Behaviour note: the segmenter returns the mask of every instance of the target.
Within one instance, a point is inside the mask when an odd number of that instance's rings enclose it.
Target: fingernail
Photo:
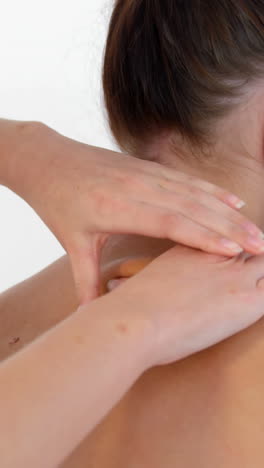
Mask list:
[[[236,208],[239,209],[244,208],[242,207],[246,206],[246,203],[243,201],[241,200],[235,204]]]
[[[239,253],[243,252],[244,249],[238,244],[234,242],[227,239],[221,239],[221,244],[227,249],[235,253]]]
[[[233,206],[237,208],[238,209],[240,209],[246,205],[246,202],[245,202],[234,195],[230,195],[232,196],[229,196],[229,200]]]

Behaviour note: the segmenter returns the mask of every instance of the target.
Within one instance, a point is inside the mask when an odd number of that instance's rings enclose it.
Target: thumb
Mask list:
[[[71,256],[71,262],[75,285],[76,286],[77,296],[79,301],[79,305],[83,305],[89,302],[98,297],[99,291],[99,269],[98,262],[93,253],[83,255],[79,255]]]
[[[100,279],[99,275],[100,271],[99,266],[102,243],[93,238],[87,238],[85,246],[76,248],[72,252],[68,252],[70,257],[73,274],[78,298],[80,305],[86,304],[98,297],[99,293]]]

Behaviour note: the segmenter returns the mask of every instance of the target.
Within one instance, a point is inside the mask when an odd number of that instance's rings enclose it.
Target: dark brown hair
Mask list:
[[[116,0],[110,23],[105,51],[103,71],[103,85],[106,108],[112,133],[121,148],[130,151],[137,147],[137,142],[147,141],[165,130],[174,130],[192,142],[201,143],[206,141],[213,123],[240,102],[247,84],[264,74],[264,0]]]

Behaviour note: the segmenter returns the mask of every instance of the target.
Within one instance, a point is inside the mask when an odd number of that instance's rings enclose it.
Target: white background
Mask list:
[[[103,108],[100,76],[103,52],[109,18],[113,4],[112,0],[6,0],[2,0],[0,20],[0,117],[18,120],[34,120],[41,121],[67,136],[94,145],[115,148],[108,129]],[[35,273],[63,254],[63,249],[29,206],[22,200],[5,188],[0,186],[0,291],[1,291]]]

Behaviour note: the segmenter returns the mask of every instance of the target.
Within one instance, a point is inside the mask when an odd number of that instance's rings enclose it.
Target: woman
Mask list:
[[[224,1],[199,4],[198,11],[182,2],[132,1],[116,2],[106,50],[104,87],[112,131],[122,147],[137,154],[153,154],[168,166],[175,165],[191,174],[195,174],[241,193],[248,203],[248,215],[261,227],[261,179],[262,175],[261,152],[261,83],[253,83],[259,73],[262,55],[262,7]],[[64,467],[77,467],[172,466],[190,467],[195,466],[262,466],[262,430],[261,399],[263,384],[259,370],[262,351],[259,339],[263,325],[261,321],[249,330],[214,348],[179,363],[148,370],[102,423],[64,463]],[[11,289],[2,296],[1,316],[4,324],[1,333],[15,337],[2,349],[2,358],[10,354],[10,347],[15,350],[71,313],[77,305],[67,260],[61,260],[50,269],[16,288],[16,297]],[[102,262],[102,292],[106,292],[108,280],[132,275],[154,258],[173,245],[171,241],[125,236],[113,236],[105,246]],[[179,267],[179,282],[187,268],[188,252],[184,249],[178,251]],[[33,295],[42,288],[49,291],[46,305],[40,295]],[[198,261],[195,266],[202,268],[190,277],[195,281],[205,269]],[[193,216],[199,220],[204,213],[199,207]],[[250,123],[246,125],[244,115],[246,105]],[[234,294],[237,283],[230,285],[230,294]],[[37,320],[32,320],[35,309],[39,311]],[[232,140],[225,131],[232,128]],[[193,205],[188,202],[186,206],[191,213]],[[36,307],[27,307],[34,299]],[[7,320],[12,310],[12,324]],[[209,257],[208,262],[221,260]],[[201,159],[193,158],[194,151]],[[119,290],[127,291],[123,284]],[[205,420],[203,431],[199,428]],[[251,357],[255,365],[252,370]],[[241,387],[241,377],[245,379]]]
[[[104,89],[111,130],[123,150],[143,155],[149,160],[154,153],[156,161],[233,190],[248,202],[244,212],[261,227],[264,227],[264,195],[263,188],[264,166],[263,140],[264,118],[264,2],[247,0],[172,1],[168,0],[119,0],[115,4],[110,26],[105,55],[104,72]],[[150,370],[143,376],[88,440],[72,456],[64,467],[76,467],[80,456],[87,456],[88,466],[102,468],[136,467],[227,468],[261,468],[263,464],[264,411],[263,398],[264,385],[263,368],[264,344],[263,340],[264,320],[249,329],[215,347],[175,364]],[[123,236],[117,245],[115,238],[105,251],[106,261],[115,260],[119,264],[111,277],[124,278],[133,275],[149,261],[147,257],[153,258],[171,246],[171,242]]]

